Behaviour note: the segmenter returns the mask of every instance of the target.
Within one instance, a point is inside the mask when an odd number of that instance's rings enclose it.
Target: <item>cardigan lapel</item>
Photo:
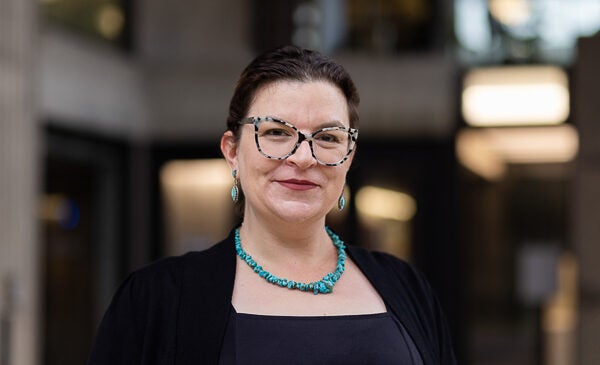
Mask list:
[[[417,319],[421,318],[419,305],[411,296],[412,290],[405,280],[397,280],[400,276],[389,266],[377,260],[374,255],[367,251],[353,246],[348,246],[348,254],[375,288],[393,314],[400,321],[412,338],[423,360],[424,364],[437,364],[430,349],[430,344],[424,331],[423,324]]]

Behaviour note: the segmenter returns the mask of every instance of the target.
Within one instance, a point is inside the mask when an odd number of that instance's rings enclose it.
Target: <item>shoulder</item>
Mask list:
[[[452,341],[443,311],[435,293],[423,273],[405,261],[385,253],[372,251],[350,246],[348,251],[351,257],[375,287],[394,313],[413,336],[414,340],[421,349],[427,349],[426,356],[440,363],[447,364],[456,364],[452,346]]]
[[[352,258],[367,277],[375,286],[382,296],[387,296],[402,297],[406,304],[410,303],[424,310],[427,309],[433,311],[435,306],[436,296],[425,275],[411,264],[401,259],[389,254],[357,247],[349,247],[349,253]]]
[[[380,271],[387,274],[392,272],[399,277],[405,280],[420,282],[425,280],[424,275],[413,266],[407,262],[397,257],[387,253],[377,251],[373,251],[359,247],[353,246],[348,248],[350,255],[357,263],[362,270],[368,272],[373,271],[375,272]]]
[[[132,327],[143,328],[147,322],[168,322],[170,318],[175,318],[182,302],[188,302],[196,299],[205,288],[215,282],[213,274],[214,267],[219,265],[217,258],[227,255],[223,251],[223,241],[204,251],[187,253],[183,255],[163,258],[131,272],[123,281],[113,296],[105,317],[122,318],[128,317],[128,321],[132,321]],[[222,268],[223,272],[233,270]],[[223,267],[228,265],[219,264]]]
[[[131,272],[125,280],[124,284],[130,283],[135,286],[152,287],[160,287],[162,290],[170,288],[174,289],[181,286],[188,276],[193,275],[202,275],[205,271],[209,271],[216,262],[222,262],[229,254],[227,247],[227,240],[224,240],[205,250],[189,252],[182,255],[163,258],[146,265]]]
[[[232,287],[235,263],[235,250],[225,240],[204,251],[188,253],[180,256],[161,259],[136,270],[129,274],[114,295],[98,329],[89,364],[141,364],[143,358],[154,359],[159,363],[171,363],[175,352],[179,333],[188,333],[190,319],[201,318],[200,324],[205,322],[204,317],[214,316],[214,312],[208,311],[202,312],[202,308],[211,308],[211,305],[226,308],[221,304],[227,300],[227,290]],[[199,324],[194,322],[193,328],[201,328]]]

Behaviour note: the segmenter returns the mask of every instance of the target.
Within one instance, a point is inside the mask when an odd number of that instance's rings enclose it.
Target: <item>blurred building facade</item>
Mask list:
[[[226,205],[228,180],[224,179],[218,147],[233,86],[243,67],[260,51],[279,44],[292,42],[325,50],[346,66],[361,92],[361,142],[348,182],[351,206],[344,216],[330,216],[331,224],[353,243],[388,251],[411,261],[428,276],[447,311],[462,364],[600,364],[600,354],[594,347],[600,326],[600,273],[595,262],[600,234],[594,213],[600,195],[596,138],[600,138],[597,96],[600,75],[596,66],[600,49],[598,37],[580,40],[577,56],[548,58],[568,71],[573,95],[568,123],[579,130],[579,154],[574,162],[509,166],[507,177],[494,182],[468,171],[458,163],[456,136],[466,124],[460,112],[461,77],[475,64],[533,63],[521,50],[526,43],[495,22],[494,35],[508,45],[487,55],[471,50],[473,65],[456,49],[455,10],[469,1],[328,1],[226,0],[215,2],[97,1],[97,9],[77,8],[81,1],[67,0],[42,1],[0,0],[0,202],[2,210],[0,217],[0,364],[79,364],[85,359],[97,324],[116,286],[126,273],[164,255],[205,248],[227,232],[236,219]],[[551,294],[557,295],[561,277],[573,288],[573,272],[579,270],[577,303],[551,306],[549,294],[530,303],[520,297],[519,259],[550,257],[540,270],[549,270]],[[413,213],[385,212],[387,207],[361,206],[361,196],[376,202],[378,193]],[[562,252],[574,252],[578,266],[559,265]],[[556,331],[544,329],[544,317],[555,312],[552,322]],[[555,346],[567,347],[555,356],[548,355]],[[69,5],[76,8],[75,22],[69,15]],[[486,2],[470,1],[471,9]]]

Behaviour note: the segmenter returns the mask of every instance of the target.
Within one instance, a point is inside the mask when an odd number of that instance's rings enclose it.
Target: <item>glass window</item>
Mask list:
[[[348,25],[347,47],[351,49],[391,52],[421,50],[429,49],[434,44],[436,13],[435,1],[431,0],[346,0]]]
[[[468,63],[486,62],[527,61],[570,63],[574,55],[577,38],[592,35],[600,30],[600,2],[596,0],[542,0],[538,1],[522,0],[455,0],[455,32],[462,60]]]
[[[302,1],[254,0],[253,7],[254,46],[259,51],[283,44],[290,43],[307,48],[320,50],[328,53],[346,49],[362,52],[394,53],[407,51],[428,50],[444,42],[439,42],[439,31],[443,26],[441,14],[443,10],[438,0],[322,0]]]
[[[43,15],[51,22],[59,24],[84,34],[113,43],[126,48],[130,46],[128,33],[127,31],[128,27],[130,4],[130,0],[42,0],[41,5]]]

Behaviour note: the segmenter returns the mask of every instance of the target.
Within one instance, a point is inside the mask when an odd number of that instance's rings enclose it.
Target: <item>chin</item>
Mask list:
[[[322,204],[318,204],[318,206],[304,202],[291,201],[287,201],[278,205],[275,211],[276,213],[282,220],[296,223],[306,221],[317,219],[324,218],[327,213]]]

